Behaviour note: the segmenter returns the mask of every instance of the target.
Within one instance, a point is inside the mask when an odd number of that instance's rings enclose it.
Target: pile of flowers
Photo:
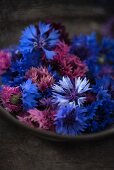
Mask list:
[[[30,25],[24,29],[20,38],[19,45],[14,48],[4,49],[0,51],[0,101],[1,105],[17,119],[28,126],[49,131],[52,131],[58,134],[74,136],[80,134],[97,132],[110,127],[114,122],[114,39],[106,37],[102,37],[101,41],[98,41],[95,33],[88,35],[78,35],[70,39],[66,31],[65,27],[60,24],[48,21],[44,22],[40,22],[36,25]]]

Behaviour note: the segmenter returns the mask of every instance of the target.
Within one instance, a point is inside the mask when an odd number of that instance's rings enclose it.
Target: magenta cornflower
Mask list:
[[[7,111],[12,112],[16,112],[20,111],[21,107],[20,99],[21,97],[21,93],[19,87],[15,87],[3,86],[1,93],[1,100],[3,105]]]
[[[46,120],[46,122],[45,126],[47,130],[54,131],[55,129],[54,120],[56,113],[56,111],[55,110],[45,109],[43,112],[45,120]]]
[[[40,67],[38,68],[32,67],[28,72],[27,70],[26,77],[27,78],[28,78],[32,80],[34,84],[35,82],[38,87],[40,91],[41,90],[42,92],[46,90],[46,89],[50,87],[54,84],[54,80],[52,75],[48,72],[48,69],[44,67]]]
[[[57,45],[56,49],[55,47],[56,56],[60,56],[61,57],[67,55],[70,51],[70,46],[69,46],[63,42],[60,41]]]
[[[0,52],[0,75],[4,74],[9,67],[10,67],[11,61],[11,54],[9,52],[1,51]]]

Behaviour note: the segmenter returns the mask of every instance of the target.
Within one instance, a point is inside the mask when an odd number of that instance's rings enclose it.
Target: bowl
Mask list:
[[[59,22],[63,23],[66,27],[71,36],[75,34],[86,33],[94,32],[95,31],[100,35],[101,26],[104,21],[109,17],[111,17],[113,13],[113,9],[109,7],[113,6],[113,2],[108,2],[108,6],[105,0],[100,1],[100,2],[88,1],[88,5],[85,1],[80,0],[80,2],[72,0],[68,1],[64,0],[61,1],[49,0],[45,2],[44,0],[40,1],[30,1],[28,6],[28,2],[27,0],[23,1],[18,1],[20,0],[15,1],[11,0],[10,3],[8,0],[7,2],[1,1],[0,10],[1,10],[0,23],[0,48],[3,48],[11,46],[18,43],[18,40],[22,29],[29,24],[38,22],[40,20],[50,19],[50,20]],[[92,140],[94,141],[106,137],[110,136],[114,134],[114,131],[113,127],[112,127],[101,132],[81,135],[77,136],[74,137],[70,136],[59,135],[55,133],[43,130],[31,128],[23,124],[16,119],[9,113],[3,108],[0,105],[0,114],[9,121],[15,125],[32,133],[33,133],[39,137],[42,138],[54,141],[64,142],[81,141],[86,142],[84,141]]]
[[[29,132],[39,137],[40,138],[45,139],[50,141],[61,142],[85,142],[92,141],[94,142],[100,140],[104,138],[111,137],[114,135],[114,129],[113,127],[100,132],[88,134],[79,135],[77,136],[73,136],[59,135],[53,132],[48,131],[40,129],[36,129],[25,125],[20,122],[12,116],[10,116],[12,115],[5,110],[5,109],[0,106],[0,115],[4,118],[15,126],[27,131],[27,133]]]

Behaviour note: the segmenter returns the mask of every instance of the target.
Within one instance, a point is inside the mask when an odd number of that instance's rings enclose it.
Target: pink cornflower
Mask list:
[[[21,108],[20,100],[21,96],[21,93],[19,87],[15,87],[3,86],[2,90],[1,91],[1,99],[2,103],[6,110],[8,110],[10,112],[18,112]]]
[[[29,116],[24,114],[25,115],[17,116],[17,119],[22,123],[28,126],[33,127],[34,127],[31,121]]]
[[[0,52],[0,75],[4,74],[9,67],[10,67],[11,61],[11,54],[9,52],[1,51]]]
[[[47,110],[41,111],[35,108],[36,109],[32,109],[28,110],[28,111],[25,115],[21,116],[17,116],[18,119],[23,123],[32,127],[39,128],[43,129],[48,130],[54,131],[54,118],[55,112],[53,111]]]
[[[36,83],[40,91],[41,89],[42,93],[44,91],[48,88],[52,86],[54,84],[54,80],[52,75],[49,73],[47,68],[45,67],[41,67],[37,68],[33,67],[31,69],[27,71],[26,76],[26,78],[28,78],[32,80],[34,84],[35,83]]]
[[[52,61],[52,65],[54,69],[55,69],[63,76],[67,76],[71,78],[80,77],[86,76],[85,75],[86,71],[87,73],[87,68],[86,64],[83,63],[80,59],[80,58],[74,55],[69,53],[69,47],[66,45],[61,44],[56,48],[55,52],[56,50],[56,55]]]

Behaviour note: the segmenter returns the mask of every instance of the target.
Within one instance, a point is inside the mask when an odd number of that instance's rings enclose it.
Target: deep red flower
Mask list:
[[[69,76],[70,78],[81,77],[85,76],[85,74],[87,71],[88,70],[86,64],[83,63],[80,59],[80,58],[74,55],[69,53],[69,46],[63,43],[60,43],[56,48],[55,50],[56,54],[56,55],[52,61],[52,65],[54,69],[58,71],[62,76]]]
[[[11,54],[9,52],[1,51],[0,52],[0,75],[4,74],[9,67],[10,67],[11,61]]]
[[[56,22],[52,22],[51,20],[47,20],[47,23],[52,25],[52,29],[53,27],[54,29],[59,31],[60,35],[60,40],[65,42],[69,44],[70,40],[69,38],[69,34],[66,30],[66,27],[59,22],[58,23]]]

